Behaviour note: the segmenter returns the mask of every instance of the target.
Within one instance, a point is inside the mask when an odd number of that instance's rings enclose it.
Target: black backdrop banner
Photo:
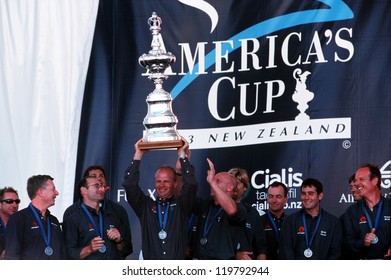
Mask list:
[[[99,164],[105,167],[110,188],[110,198],[124,205],[128,211],[131,223],[135,253],[129,258],[136,258],[141,245],[139,222],[128,204],[121,184],[124,172],[132,158],[136,141],[141,138],[144,128],[142,122],[147,112],[146,96],[155,88],[138,62],[139,57],[150,50],[152,37],[147,22],[153,11],[162,19],[161,32],[165,50],[176,55],[176,61],[168,70],[170,75],[162,87],[173,96],[173,112],[178,118],[178,132],[189,140],[192,153],[191,161],[195,167],[200,186],[199,196],[209,196],[209,188],[206,183],[207,157],[214,161],[217,172],[236,167],[246,168],[251,178],[251,191],[245,199],[261,212],[266,209],[266,186],[275,181],[282,181],[288,185],[289,192],[288,213],[301,209],[300,184],[306,177],[318,178],[324,185],[325,196],[321,206],[338,217],[353,202],[347,181],[360,164],[369,162],[378,165],[382,172],[382,193],[390,196],[391,176],[391,70],[391,2],[387,0],[365,1],[351,1],[329,0],[320,1],[266,0],[225,1],[177,0],[101,0],[98,15],[83,105],[76,174],[79,180],[84,169],[91,164]],[[171,150],[150,151],[144,158],[141,167],[142,178],[140,182],[146,194],[154,196],[154,172],[160,164],[176,164],[176,152]]]

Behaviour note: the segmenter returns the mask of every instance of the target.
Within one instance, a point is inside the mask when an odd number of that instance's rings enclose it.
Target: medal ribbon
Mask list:
[[[203,233],[203,237],[207,237],[206,236],[210,230],[213,225],[214,225],[217,220],[217,218],[222,211],[223,210],[220,206],[217,212],[215,214],[212,220],[211,219],[211,223],[209,223],[209,220],[211,212],[212,206],[210,206],[208,212],[206,219],[204,221]]]
[[[274,232],[275,237],[278,242],[279,240],[279,232],[277,226],[277,225],[274,220],[272,214],[271,215],[270,211],[268,211],[266,212],[272,225]]]
[[[159,224],[161,228],[161,229],[163,232],[167,224],[168,220],[170,207],[170,203],[168,201],[167,203],[163,219],[162,221],[161,204],[161,203],[158,202],[157,205],[157,212]]]
[[[98,233],[96,234],[102,238],[104,237],[103,232],[103,218],[102,211],[99,211],[99,230],[91,214],[85,205],[86,204],[82,204],[82,208],[87,217],[92,225],[93,225],[94,229],[94,230]]]
[[[302,219],[304,226],[305,236],[307,249],[308,248],[309,250],[312,244],[317,231],[322,217],[323,210],[321,208],[320,211],[316,224],[316,226],[309,242],[308,241],[308,237],[307,226],[306,221],[305,214],[306,213],[302,212]]]
[[[375,232],[377,231],[380,226],[380,218],[383,212],[383,200],[381,200],[379,204],[379,207],[376,216],[375,220],[375,224],[374,227],[373,227],[372,222],[370,218],[369,214],[366,209],[364,205],[364,201],[361,205],[362,207],[362,209],[366,217],[368,222],[368,226],[370,231],[372,230],[372,228],[375,228]]]
[[[32,204],[30,202],[29,207],[38,225],[42,236],[47,247],[50,247],[51,235],[51,225],[50,218],[48,215],[47,220],[47,236],[43,226],[43,225],[39,216],[36,210]]]

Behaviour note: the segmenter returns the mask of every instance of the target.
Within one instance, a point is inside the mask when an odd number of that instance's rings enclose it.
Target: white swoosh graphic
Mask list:
[[[212,25],[211,28],[211,34],[217,25],[218,21],[218,14],[215,8],[211,5],[203,0],[177,0],[180,2],[186,5],[191,6],[200,10],[204,12],[210,17]]]

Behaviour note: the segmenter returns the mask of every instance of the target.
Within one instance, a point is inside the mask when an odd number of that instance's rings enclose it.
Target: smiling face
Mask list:
[[[269,208],[270,212],[277,216],[277,213],[281,213],[283,211],[284,207],[288,200],[288,198],[285,194],[284,189],[282,186],[276,186],[272,187],[268,187],[268,194],[267,201],[269,205]]]
[[[362,195],[361,193],[362,187],[358,186],[355,184],[355,180],[353,180],[349,182],[349,187],[353,197],[354,201],[357,201],[362,199]]]
[[[301,190],[301,199],[303,204],[303,208],[308,212],[312,211],[313,210],[318,210],[320,202],[323,197],[323,192],[318,194],[316,189],[317,188],[311,185],[312,186],[303,186]]]
[[[160,167],[156,173],[155,178],[155,187],[158,198],[159,197],[164,200],[171,198],[174,194],[174,188],[175,190],[177,184],[175,178],[174,170],[167,167]]]
[[[45,205],[47,205],[47,208],[54,205],[56,197],[59,195],[59,192],[57,191],[55,186],[53,180],[48,179],[44,187],[40,188],[39,192],[40,191],[42,199],[43,200]]]
[[[356,188],[360,190],[360,196],[366,198],[364,197],[368,197],[372,194],[379,191],[377,185],[379,180],[375,177],[371,179],[370,176],[370,171],[368,167],[364,167],[358,169],[355,175],[355,182],[354,184]]]
[[[19,207],[19,205],[15,200],[19,199],[18,195],[16,193],[12,192],[4,192],[4,197],[1,199],[4,201],[12,200],[14,202],[10,203],[4,202],[0,202],[0,210],[1,214],[6,216],[8,217],[18,211]]]
[[[96,179],[98,178],[93,178],[89,177],[86,180],[86,185],[82,187],[81,192],[82,190],[83,202],[86,204],[90,206],[94,206],[95,205],[104,199],[104,187],[100,180]]]

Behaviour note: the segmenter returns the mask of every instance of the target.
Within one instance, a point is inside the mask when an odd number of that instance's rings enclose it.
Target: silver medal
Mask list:
[[[200,240],[201,245],[205,245],[207,242],[208,241],[206,237],[202,237]]]
[[[375,238],[370,242],[373,244],[379,243],[378,242],[379,240],[377,236],[375,234]]]
[[[53,253],[53,249],[49,246],[47,246],[44,251],[47,256],[51,256]]]
[[[167,233],[163,230],[161,230],[158,234],[159,238],[162,240],[163,240],[167,237]]]
[[[105,253],[107,248],[106,247],[104,244],[99,250],[100,253]]]
[[[307,248],[304,252],[304,256],[308,258],[312,257],[313,253],[311,249]]]

